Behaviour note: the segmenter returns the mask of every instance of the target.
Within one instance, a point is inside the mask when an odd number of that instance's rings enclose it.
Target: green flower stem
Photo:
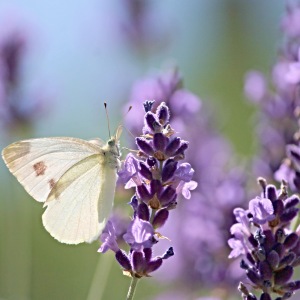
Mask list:
[[[136,288],[138,282],[138,278],[136,277],[132,277],[131,283],[129,288],[126,300],[131,300],[133,299]]]

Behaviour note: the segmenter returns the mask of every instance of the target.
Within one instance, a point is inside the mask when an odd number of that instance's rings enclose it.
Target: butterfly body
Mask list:
[[[91,242],[98,238],[112,209],[118,170],[120,163],[120,154],[118,144],[118,135],[109,140],[106,144],[99,139],[87,141],[75,138],[63,137],[32,139],[16,142],[3,149],[2,156],[10,171],[24,187],[27,192],[36,200],[43,203],[46,208],[42,218],[44,226],[54,238],[63,243],[74,244],[85,242]]]

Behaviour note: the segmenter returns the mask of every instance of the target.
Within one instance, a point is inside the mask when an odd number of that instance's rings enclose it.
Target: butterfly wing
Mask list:
[[[11,172],[24,187],[27,192],[36,200],[40,202],[45,202],[51,190],[63,174],[75,164],[89,156],[101,153],[101,148],[97,145],[80,139],[63,137],[57,138],[43,138],[26,140],[14,143],[5,148],[2,152],[3,159]]]
[[[103,228],[112,209],[116,182],[117,175],[115,169],[110,168],[106,165],[102,154],[97,154],[88,157],[76,164],[65,173],[53,188],[45,204],[47,207],[43,217],[43,223],[45,227],[54,238],[63,243],[72,244],[77,244],[83,242],[91,242],[98,238]]]
[[[80,139],[70,138],[44,138],[21,141],[10,145],[3,150],[2,155],[5,162],[11,172],[18,180],[32,197],[38,201],[45,202],[46,210],[43,215],[43,224],[52,236],[62,243],[77,244],[83,242],[91,242],[99,236],[112,209],[117,176],[115,167],[111,167],[110,160],[104,156],[109,155],[110,151],[104,151],[98,142],[88,142]],[[116,156],[115,160],[117,166],[119,161]]]

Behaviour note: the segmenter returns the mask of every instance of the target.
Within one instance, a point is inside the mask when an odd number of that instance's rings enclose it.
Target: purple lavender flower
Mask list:
[[[265,78],[262,73],[261,73],[257,71],[251,71],[253,72],[248,72],[248,74],[246,74],[244,90],[246,97],[254,102],[259,102],[263,99],[266,94],[267,90],[267,83]]]
[[[265,78],[258,72],[250,72],[246,78],[245,87],[245,92],[247,96],[252,102],[255,101],[259,104],[259,115],[257,124],[257,131],[261,147],[260,152],[254,163],[255,176],[263,176],[271,180],[274,178],[274,173],[279,169],[275,176],[279,181],[283,180],[294,180],[298,181],[298,175],[287,171],[288,167],[292,167],[291,163],[284,161],[285,166],[281,167],[280,166],[286,156],[286,145],[299,143],[295,137],[298,127],[298,114],[299,100],[298,91],[300,80],[300,65],[299,60],[300,50],[300,39],[299,20],[298,20],[300,9],[299,3],[291,4],[287,5],[286,13],[282,22],[282,28],[284,35],[284,42],[280,49],[277,61],[272,69],[271,78],[271,82],[267,83]],[[289,187],[295,190],[296,186],[294,182],[290,182]]]
[[[153,3],[151,1],[129,0],[122,0],[121,3],[125,17],[120,21],[121,37],[126,39],[130,46],[136,51],[141,54],[147,54],[159,49],[160,51],[170,43],[170,34],[169,29],[159,14],[158,10],[152,7]]]
[[[8,129],[12,129],[26,127],[31,125],[32,121],[44,111],[46,107],[46,97],[36,92],[29,94],[24,94],[22,83],[22,66],[26,52],[29,46],[29,32],[21,25],[11,24],[7,21],[3,24],[1,24],[0,41],[0,122]]]
[[[292,38],[296,38],[300,36],[300,4],[295,1],[293,2],[289,1],[287,5],[286,14],[283,18],[281,23],[282,29],[287,36],[287,37]]]
[[[292,278],[295,267],[300,263],[300,254],[299,249],[300,241],[296,230],[293,229],[291,225],[299,210],[296,206],[300,201],[297,195],[288,196],[287,192],[288,186],[283,182],[280,190],[278,190],[272,185],[267,185],[264,179],[259,179],[263,191],[262,197],[258,197],[249,202],[249,208],[242,218],[237,217],[237,224],[232,225],[231,233],[234,237],[229,239],[228,244],[233,249],[229,257],[232,258],[242,255],[241,268],[246,271],[247,278],[255,289],[261,291],[260,299],[271,299],[271,293],[275,293],[283,297],[275,299],[286,299],[293,295],[296,290],[300,288],[300,281],[294,281]],[[239,289],[244,299],[257,299],[255,295],[251,294],[243,283],[240,283]],[[246,215],[248,220],[244,221]]]
[[[187,90],[183,88],[182,79],[177,69],[166,72],[137,81],[132,90],[130,104],[134,107],[138,107],[144,99],[156,99],[152,111],[164,101],[170,108],[171,114],[169,118],[175,131],[180,132],[185,141],[194,141],[188,144],[180,139],[170,137],[168,141],[156,135],[156,143],[144,144],[145,140],[139,141],[140,145],[149,155],[155,151],[161,155],[163,150],[166,158],[179,155],[182,150],[188,147],[189,151],[183,153],[185,158],[193,167],[184,163],[178,164],[171,180],[173,184],[166,191],[166,195],[176,194],[178,199],[183,197],[189,200],[178,204],[176,208],[169,216],[164,226],[164,232],[172,241],[176,254],[169,264],[169,260],[158,270],[157,275],[161,280],[175,282],[174,287],[181,289],[188,286],[189,292],[198,289],[198,282],[202,282],[203,286],[211,288],[219,286],[221,280],[225,291],[232,292],[232,282],[237,283],[240,270],[232,264],[227,262],[228,249],[227,240],[229,236],[226,231],[233,224],[232,209],[238,205],[242,206],[245,192],[245,175],[235,166],[232,159],[233,154],[227,141],[218,134],[212,125],[212,118],[207,107],[203,105],[198,97]],[[133,133],[139,133],[142,123],[135,119],[128,121],[126,125]],[[177,161],[169,160],[170,166],[164,170],[164,176],[168,177]],[[141,191],[146,199],[151,197],[151,190],[143,187]],[[194,193],[189,192],[195,188],[195,182],[190,179],[193,175],[198,185]],[[156,183],[156,189],[161,188],[155,181],[151,184]],[[168,209],[172,208],[172,204],[165,207]],[[137,110],[137,116],[143,113]],[[159,248],[160,244],[155,247]]]
[[[196,189],[197,183],[192,178],[194,171],[189,163],[179,163],[184,157],[185,152],[188,147],[188,143],[178,138],[173,137],[174,131],[169,122],[170,114],[169,109],[165,103],[161,103],[157,108],[155,112],[151,111],[154,101],[146,101],[144,104],[145,114],[143,131],[146,135],[136,138],[136,144],[139,148],[137,158],[133,154],[129,153],[122,165],[121,169],[118,173],[120,178],[120,182],[125,185],[125,188],[135,187],[136,192],[129,203],[133,210],[133,218],[128,227],[126,232],[122,237],[123,241],[129,245],[130,249],[129,254],[120,248],[121,241],[117,239],[116,229],[113,222],[109,221],[101,236],[102,245],[98,251],[103,253],[109,250],[114,251],[116,259],[122,267],[124,272],[134,278],[140,278],[146,276],[160,268],[164,261],[174,255],[172,246],[160,256],[153,257],[153,246],[157,244],[162,236],[157,230],[165,225],[169,217],[169,211],[177,207],[177,197],[180,192],[190,199],[190,190]]]

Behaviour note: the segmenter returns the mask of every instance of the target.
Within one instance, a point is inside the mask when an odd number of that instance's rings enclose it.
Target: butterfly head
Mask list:
[[[109,139],[106,145],[103,150],[108,154],[109,160],[108,158],[108,163],[113,167],[119,167],[120,161],[119,159],[121,155],[119,145],[119,141],[122,130],[122,128],[120,125],[117,129],[116,134]]]

